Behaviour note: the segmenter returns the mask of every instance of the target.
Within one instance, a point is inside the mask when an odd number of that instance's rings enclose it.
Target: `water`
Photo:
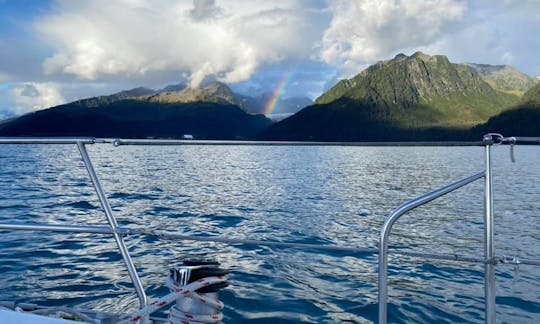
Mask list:
[[[479,147],[272,147],[250,146],[115,147],[95,144],[89,151],[120,224],[137,228],[158,228],[190,234],[219,235],[231,238],[261,239],[365,247],[376,247],[381,224],[391,210],[408,199],[483,170],[483,149]],[[163,241],[150,237],[132,236],[126,240],[149,296],[156,297],[167,293],[164,283],[169,268],[185,256],[208,256],[217,258],[223,266],[232,270],[229,279],[231,285],[220,294],[225,304],[225,322],[373,322],[377,316],[377,256],[337,252],[301,251],[281,248],[229,246],[225,244]],[[106,311],[123,311],[137,307],[137,299],[112,238],[98,235],[3,231],[0,237],[0,300],[26,301],[47,305],[76,305]],[[2,145],[0,149],[0,221],[43,222],[55,224],[106,225],[105,219],[75,146],[26,146]],[[482,265],[390,256],[389,272],[389,321],[400,323],[433,322],[482,322],[484,317],[483,290],[483,269]],[[540,151],[538,147],[516,147],[517,163],[511,164],[507,147],[494,147],[496,238],[496,253],[530,258],[540,258]],[[414,211],[398,222],[391,237],[391,246],[426,252],[452,252],[481,257],[483,251],[483,187],[480,181]],[[538,322],[540,318],[540,267],[504,265],[497,267],[497,317],[502,323]]]

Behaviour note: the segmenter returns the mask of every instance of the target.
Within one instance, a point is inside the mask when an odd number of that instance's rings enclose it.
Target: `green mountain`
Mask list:
[[[72,104],[82,107],[89,107],[87,108],[97,107],[109,104],[118,101],[127,99],[131,99],[152,94],[156,93],[157,91],[143,87],[139,87],[129,90],[122,91],[111,95],[101,96],[84,99],[73,102]]]
[[[351,79],[341,81],[317,99],[315,105],[308,107],[291,117],[273,125],[260,136],[266,139],[311,140],[382,140],[421,139],[444,139],[448,136],[461,137],[468,128],[483,122],[520,101],[518,96],[496,90],[483,80],[477,72],[467,65],[450,63],[446,56],[437,55],[431,56],[418,52],[410,56],[400,54],[390,60],[380,62],[370,67]]]
[[[237,98],[236,94],[225,84],[218,82],[214,82],[200,88],[193,88],[187,87],[172,91],[161,91],[147,96],[143,96],[135,99],[152,102],[165,103],[180,103],[203,102],[207,102],[219,104],[230,104],[239,106],[243,105]]]
[[[269,125],[271,121],[262,115],[250,115],[237,106],[202,102],[194,103],[166,103],[148,102],[137,100],[122,100],[94,108],[81,107],[73,103],[38,111],[4,122],[0,124],[0,136],[81,136],[104,137],[143,138],[149,137],[166,138],[179,138],[186,134],[191,134],[197,139],[227,139],[250,138]]]
[[[409,57],[402,54],[397,55],[394,59],[380,62],[370,67],[351,79],[341,81],[335,86],[316,100],[318,104],[329,103],[339,98],[346,98],[372,105],[384,111],[388,119],[402,127],[453,126],[466,126],[480,123],[520,100],[517,96],[506,94],[494,89],[467,65],[450,63],[446,56],[438,55],[431,56],[418,52]]]
[[[210,102],[220,104],[232,104],[240,107],[249,113],[256,114],[263,114],[267,103],[271,99],[272,93],[264,93],[258,96],[248,96],[239,94],[232,91],[226,84],[219,82],[212,82],[199,88],[188,88],[190,87],[176,88],[168,87],[148,95],[134,99],[145,100],[152,102],[169,103]],[[290,98],[279,98],[273,113],[287,113],[292,114],[307,106],[311,105],[313,101],[305,97],[294,97]]]
[[[272,111],[272,115],[281,114],[286,114],[291,115],[299,111],[304,108],[313,104],[313,100],[305,96],[294,96],[285,98],[279,97],[276,102]],[[270,101],[275,100],[273,93],[267,92],[254,97],[242,96],[242,103],[250,113],[264,113],[267,106]]]
[[[79,136],[135,138],[154,137],[167,137],[178,138],[185,134],[191,134],[197,139],[232,139],[252,137],[270,124],[271,120],[261,115],[250,114],[234,104],[234,93],[225,85],[216,83],[201,89],[190,89],[181,85],[169,86],[159,91],[143,88],[138,88],[106,96],[85,99],[24,115],[18,118],[11,119],[0,123],[0,136]]]
[[[540,136],[540,82],[525,93],[520,103],[514,107],[500,114],[489,119],[485,124],[476,127],[471,131],[476,136],[490,132],[501,133],[507,136]]]
[[[504,65],[495,65],[481,64],[467,63],[467,65],[477,72],[481,77],[495,89],[512,94],[522,95],[536,84],[537,80],[519,71],[512,66]]]
[[[523,95],[522,100],[522,104],[528,103],[532,103],[540,106],[540,81],[539,79],[535,86],[530,89]]]

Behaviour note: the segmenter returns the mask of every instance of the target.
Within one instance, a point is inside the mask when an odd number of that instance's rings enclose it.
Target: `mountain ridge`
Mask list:
[[[170,85],[158,90],[139,87],[110,95],[83,99],[0,122],[0,135],[78,136],[180,137],[188,131],[201,139],[220,139],[253,138],[271,140],[369,141],[392,140],[455,140],[470,139],[472,135],[485,130],[495,131],[510,122],[518,123],[529,114],[533,119],[520,122],[527,127],[535,127],[540,103],[540,82],[521,96],[495,88],[483,78],[496,72],[515,73],[515,68],[503,66],[460,64],[452,63],[445,55],[433,55],[417,52],[411,55],[399,54],[392,59],[381,61],[365,69],[351,79],[342,80],[316,100],[315,104],[307,106],[291,116],[272,125],[269,119],[257,113],[267,110],[267,103],[276,99],[271,93],[253,97],[238,94],[225,84],[213,81],[195,89],[182,84]],[[297,110],[310,99],[286,98],[280,101],[301,102],[288,109]],[[535,133],[540,127],[529,132]]]
[[[159,90],[154,90],[140,87],[106,96],[93,97],[37,111],[0,123],[0,134],[12,136],[92,136],[115,137],[134,137],[138,138],[155,137],[180,138],[187,133],[199,139],[243,139],[252,137],[270,124],[271,120],[262,115],[250,114],[234,103],[234,94],[227,85],[215,83],[200,89],[190,89],[181,84],[168,86]]]
[[[485,123],[474,128],[473,127],[472,133],[478,135],[493,132],[501,133],[510,136],[531,136],[535,137],[540,136],[540,81],[535,86],[527,91],[524,95],[520,103],[498,115],[492,117]]]
[[[472,63],[464,63],[472,68],[489,84],[495,89],[509,93],[514,94],[522,95],[536,84],[537,81],[532,77],[524,73],[509,65],[495,65]]]
[[[457,125],[472,125],[480,123],[518,101],[519,97],[495,90],[476,73],[466,65],[451,63],[446,56],[440,55],[430,56],[419,51],[410,56],[399,54],[392,59],[379,62],[367,68],[351,79],[341,81],[315,101],[318,104],[329,103],[339,98],[343,97],[377,106],[382,109],[396,112],[408,108],[413,120],[404,115],[395,117],[402,120],[402,126],[418,127],[418,122],[432,124],[432,126]],[[439,116],[439,121],[432,118],[417,120],[422,112],[415,107],[432,107],[431,116]],[[474,100],[460,100],[467,97]],[[458,116],[455,110],[460,110]]]
[[[252,137],[270,124],[270,120],[262,115],[255,115],[249,114],[237,106],[204,102],[186,103],[163,103],[127,99],[114,102],[94,108],[85,107],[72,103],[30,113],[0,124],[0,136],[77,136],[110,137],[145,138],[151,137],[162,138],[180,138],[188,133],[198,139],[243,139]]]
[[[519,96],[498,91],[484,81],[476,71],[467,65],[451,63],[445,55],[428,55],[421,52],[417,52],[410,56],[399,54],[389,60],[379,62],[365,69],[351,79],[342,80],[316,100],[315,104],[286,119],[271,126],[261,133],[261,138],[271,140],[353,140],[357,141],[368,140],[416,139],[431,136],[440,140],[447,136],[452,136],[456,139],[466,138],[466,131],[472,127],[486,122],[489,118],[498,114],[519,102]],[[400,134],[394,138],[391,133]]]
[[[83,107],[96,107],[109,104],[121,100],[129,99],[152,102],[169,103],[182,103],[205,102],[220,104],[229,104],[236,105],[243,109],[247,112],[253,114],[263,114],[267,104],[273,94],[271,92],[263,93],[257,96],[250,96],[235,92],[226,84],[219,82],[210,82],[198,88],[191,88],[182,83],[178,84],[168,85],[161,89],[155,90],[143,87],[139,87],[122,91],[108,95],[104,95],[88,98],[80,99],[70,103]],[[310,105],[314,102],[310,98],[297,96],[285,98],[278,97],[276,102],[274,112],[281,113],[288,113],[292,114]]]

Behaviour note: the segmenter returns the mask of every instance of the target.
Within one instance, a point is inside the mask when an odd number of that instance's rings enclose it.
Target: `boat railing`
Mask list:
[[[402,216],[408,212],[418,207],[469,184],[477,180],[485,177],[485,172],[481,172],[431,192],[427,194],[407,202],[403,204],[393,211],[386,220],[383,225],[380,235],[378,262],[379,262],[379,269],[378,286],[379,294],[378,298],[379,306],[379,323],[386,323],[387,319],[387,298],[388,292],[387,279],[388,257],[388,242],[390,233],[395,222]]]
[[[495,265],[500,264],[523,264],[540,266],[540,260],[494,255],[493,187],[492,183],[491,146],[510,143],[512,160],[513,158],[513,144],[540,144],[540,138],[532,137],[504,137],[499,134],[486,134],[481,143],[471,143],[475,145],[483,145],[485,149],[485,170],[409,201],[396,208],[387,218],[381,230],[379,247],[356,247],[332,245],[323,245],[263,240],[237,239],[215,236],[187,235],[159,230],[137,229],[119,226],[107,198],[85,145],[109,143],[115,146],[128,145],[278,145],[306,146],[321,145],[336,145],[361,146],[367,143],[288,142],[215,141],[132,139],[114,139],[83,137],[63,138],[37,137],[0,137],[0,144],[71,144],[77,146],[109,226],[84,226],[26,223],[0,223],[0,230],[23,230],[105,234],[113,236],[136,292],[141,309],[147,306],[148,302],[146,294],[132,259],[124,241],[125,235],[148,235],[164,239],[202,241],[206,241],[253,246],[286,247],[307,250],[323,250],[378,254],[379,260],[378,286],[379,294],[379,323],[387,323],[387,279],[388,253],[424,258],[479,263],[484,264],[485,306],[485,323],[495,323]],[[485,180],[484,205],[484,257],[479,257],[453,254],[427,253],[389,249],[388,240],[394,224],[401,216],[414,209],[482,178]],[[366,145],[376,145],[381,143],[369,143]],[[416,143],[422,145],[426,143]]]

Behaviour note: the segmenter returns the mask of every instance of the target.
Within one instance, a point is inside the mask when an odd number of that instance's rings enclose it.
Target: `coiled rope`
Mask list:
[[[212,285],[226,282],[226,278],[222,275],[217,277],[208,277],[197,280],[185,286],[181,286],[174,282],[170,276],[167,280],[167,286],[173,291],[165,296],[156,300],[145,307],[135,312],[120,317],[120,323],[136,323],[144,317],[172,303],[178,298],[191,298],[205,304],[215,310],[215,314],[193,314],[188,312],[184,312],[176,307],[171,308],[169,315],[169,320],[171,324],[204,323],[216,323],[220,322],[223,316],[221,312],[224,306],[222,302],[208,297],[197,292],[197,290]]]

